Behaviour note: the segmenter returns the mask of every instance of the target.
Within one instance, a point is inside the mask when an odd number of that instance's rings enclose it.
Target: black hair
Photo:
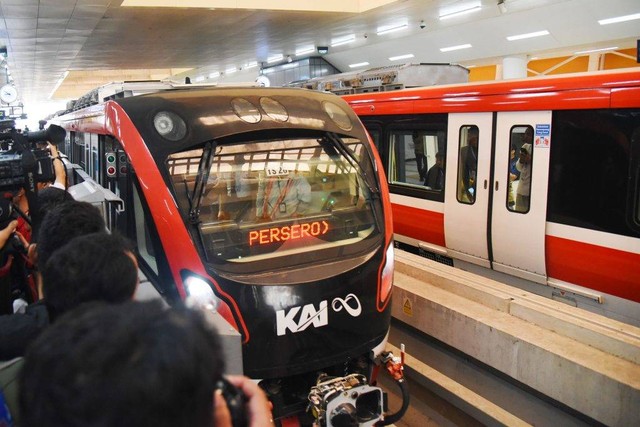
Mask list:
[[[44,298],[51,320],[84,302],[97,300],[112,303],[120,303],[131,299],[136,289],[138,281],[138,270],[131,253],[131,244],[119,235],[100,232],[76,237],[54,252],[41,269],[42,274]]]
[[[49,211],[59,204],[65,201],[73,200],[72,196],[65,190],[55,187],[47,187],[37,191],[37,206],[38,214],[37,218],[42,222],[42,219],[48,211]],[[40,224],[33,224],[33,229],[34,231],[31,238],[31,243],[37,243],[40,228]]]
[[[67,242],[75,237],[87,234],[106,230],[106,224],[99,209],[89,203],[72,200],[68,200],[55,205],[52,209],[47,212],[41,222],[36,249],[38,257],[38,265],[43,266],[55,250],[61,247]]]
[[[178,426],[209,427],[213,424],[213,406],[214,390],[224,371],[224,363],[218,337],[208,324],[201,313],[184,307],[166,308],[157,301],[131,302],[119,305],[87,304],[67,314],[43,333],[31,346],[27,352],[19,383],[19,398],[23,427],[67,426],[72,427],[135,427],[139,426],[172,427]]]

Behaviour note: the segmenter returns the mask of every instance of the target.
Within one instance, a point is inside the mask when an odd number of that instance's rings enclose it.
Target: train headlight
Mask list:
[[[260,111],[254,104],[247,100],[243,98],[236,98],[231,101],[232,107],[236,115],[242,120],[248,123],[256,124],[262,120],[262,115]]]
[[[177,141],[185,137],[187,131],[186,124],[182,118],[173,112],[165,111],[161,111],[156,114],[153,119],[154,128],[162,137],[172,141]]]
[[[287,122],[289,115],[285,107],[279,102],[271,98],[264,97],[260,99],[260,105],[264,111],[268,116],[274,120],[282,122]]]
[[[353,124],[350,118],[345,110],[339,106],[331,102],[323,102],[323,107],[325,111],[333,122],[339,127],[344,130],[348,131],[353,128]]]
[[[202,279],[194,276],[188,276],[185,280],[185,288],[188,295],[186,299],[186,305],[190,307],[212,311],[216,311],[220,302],[220,301],[215,295],[209,283]]]
[[[391,291],[393,283],[393,275],[395,267],[394,247],[392,242],[387,249],[385,256],[385,264],[381,274],[380,302],[386,301]]]

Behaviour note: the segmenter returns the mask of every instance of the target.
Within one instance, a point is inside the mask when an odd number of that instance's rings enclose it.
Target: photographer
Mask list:
[[[20,381],[20,404],[23,427],[72,426],[94,427],[101,426],[154,426],[227,427],[231,425],[218,391],[223,380],[224,363],[218,336],[210,327],[201,312],[183,307],[166,308],[156,301],[144,302],[130,302],[111,306],[92,304],[83,306],[63,317],[35,342],[27,354]],[[256,384],[244,377],[230,377],[230,381],[243,391],[248,401],[239,409],[250,427],[272,426],[269,404],[264,394]]]
[[[27,304],[37,301],[38,297],[35,281],[35,268],[27,249],[33,239],[33,229],[38,229],[40,219],[48,207],[66,198],[66,172],[55,145],[63,141],[66,133],[62,128],[52,126],[48,129],[23,134],[16,130],[12,120],[1,120],[0,125],[0,176],[2,183],[0,190],[0,228],[10,227],[12,231],[0,247],[0,314],[7,314],[24,309]],[[16,226],[9,225],[16,220]]]

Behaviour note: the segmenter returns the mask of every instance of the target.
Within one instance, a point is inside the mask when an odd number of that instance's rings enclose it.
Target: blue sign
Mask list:
[[[536,127],[535,134],[539,136],[550,136],[550,132],[551,126],[550,124],[536,124]]]

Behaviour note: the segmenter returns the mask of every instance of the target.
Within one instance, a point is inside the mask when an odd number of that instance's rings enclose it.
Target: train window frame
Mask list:
[[[391,192],[415,197],[419,197],[444,202],[444,192],[446,188],[446,181],[441,189],[432,189],[426,186],[425,182],[430,170],[437,164],[437,153],[443,153],[446,159],[446,127],[442,126],[389,126],[384,136],[385,157],[384,157],[387,179]],[[404,166],[415,159],[416,164],[416,170],[413,175],[418,174],[418,179],[413,182],[408,182],[406,178],[406,168],[397,166],[398,151],[406,152],[408,146],[416,156],[414,159],[404,154]],[[424,156],[424,178],[420,177],[418,158],[419,153]],[[415,151],[415,135],[420,135],[422,139],[422,153]],[[402,137],[403,147],[398,146],[398,136]],[[397,179],[398,174],[404,176],[405,180]],[[407,137],[412,139],[408,142]],[[413,149],[410,144],[414,144]]]
[[[130,172],[129,181],[131,209],[129,209],[127,235],[134,242],[139,268],[160,294],[164,296],[169,302],[180,300],[180,295],[175,285],[172,273],[148,206],[145,202],[140,186],[133,172]],[[143,252],[139,243],[141,234],[144,240]],[[154,263],[149,263],[149,254],[153,257]],[[147,250],[151,248],[152,254]]]
[[[383,139],[384,134],[384,130],[382,124],[376,121],[363,121],[363,124],[365,127],[373,145],[381,156],[382,150],[381,146]]]
[[[465,124],[460,126],[458,133],[458,147],[457,151],[458,155],[458,169],[456,175],[456,198],[459,203],[470,205],[475,204],[476,198],[478,159],[478,148],[476,148],[475,159],[475,176],[469,178],[469,180],[473,179],[473,192],[468,191],[463,185],[464,183],[464,176],[465,172],[463,162],[463,149],[469,146],[469,131],[474,130],[477,134],[476,138],[477,140],[476,144],[479,144],[479,127],[474,124]],[[471,150],[464,150],[465,154],[469,151],[474,152]]]
[[[640,125],[633,130],[631,134],[630,143],[630,154],[629,175],[627,195],[629,210],[629,218],[628,223],[630,228],[636,232],[640,232]]]
[[[517,124],[512,126],[509,132],[509,142],[508,146],[509,154],[508,158],[507,175],[506,179],[508,183],[505,201],[506,208],[511,212],[521,214],[526,214],[530,211],[531,205],[531,195],[530,193],[526,209],[522,210],[518,210],[518,196],[517,192],[520,182],[520,176],[522,171],[517,169],[517,165],[520,160],[523,145],[529,143],[531,153],[529,154],[530,158],[529,185],[529,194],[533,184],[533,176],[534,148],[533,139],[534,131],[533,126],[526,124]],[[512,166],[511,150],[517,152],[517,159]],[[518,179],[511,180],[513,167],[518,171]],[[527,131],[530,131],[530,142],[526,141],[527,135]],[[518,181],[515,191],[513,188],[513,181]],[[514,150],[514,143],[516,148]]]
[[[640,143],[635,145],[631,141],[635,138],[640,139],[638,128],[640,109],[636,108],[604,109],[589,109],[557,110],[552,113],[552,125],[553,132],[550,156],[547,213],[547,221],[602,232],[631,237],[640,237],[640,224],[633,221],[634,209],[640,208],[632,202],[640,203],[638,190],[640,182],[632,182],[632,170],[634,163],[639,168]]]

